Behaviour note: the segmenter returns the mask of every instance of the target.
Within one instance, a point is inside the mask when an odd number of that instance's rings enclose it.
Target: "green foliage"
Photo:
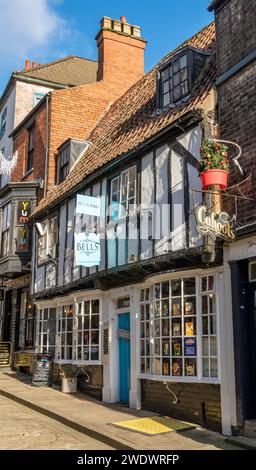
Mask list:
[[[228,151],[227,153],[228,148],[226,145],[209,140],[205,140],[200,148],[200,159],[198,163],[198,169],[199,173],[203,173],[207,170],[214,169],[219,169],[229,171],[229,166]]]
[[[73,378],[77,376],[77,367],[71,364],[61,364],[60,367],[60,376],[62,377],[69,378]]]

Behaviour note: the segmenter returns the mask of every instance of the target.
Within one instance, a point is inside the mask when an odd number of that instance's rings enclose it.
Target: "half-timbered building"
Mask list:
[[[73,364],[85,372],[79,381],[79,388],[107,402],[127,402],[132,409],[143,407],[217,428],[229,433],[236,420],[232,398],[227,398],[229,389],[233,387],[233,349],[230,304],[224,294],[230,283],[230,274],[222,259],[222,245],[216,246],[215,262],[207,262],[203,240],[196,230],[194,207],[203,200],[197,166],[202,139],[216,136],[215,49],[215,26],[210,24],[165,57],[111,106],[90,134],[88,147],[75,164],[66,168],[59,181],[42,201],[32,215],[33,226],[32,297],[37,306],[37,352],[49,351],[53,354],[56,380],[60,364]],[[82,266],[76,263],[74,237],[83,232],[100,233],[100,264],[91,266]],[[100,216],[79,214],[76,209],[77,195],[87,195],[101,200]]]

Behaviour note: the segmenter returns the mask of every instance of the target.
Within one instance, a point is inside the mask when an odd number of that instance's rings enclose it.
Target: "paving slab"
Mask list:
[[[48,387],[36,387],[31,385],[31,380],[23,374],[18,374],[11,372],[0,373],[0,394],[55,420],[77,431],[85,434],[113,448],[123,450],[205,450],[240,449],[235,445],[226,441],[223,435],[198,427],[184,432],[172,432],[155,436],[145,436],[132,431],[113,427],[110,423],[141,417],[149,417],[157,414],[146,410],[133,410],[118,404],[106,404],[80,393],[72,394],[63,394],[59,389]]]

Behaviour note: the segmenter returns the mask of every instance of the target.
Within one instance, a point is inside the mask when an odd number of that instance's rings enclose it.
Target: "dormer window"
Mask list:
[[[62,147],[59,152],[59,180],[58,182],[60,183],[65,180],[69,172],[70,151],[70,146],[68,141],[68,144]]]
[[[161,71],[162,97],[162,103],[163,107],[175,102],[187,95],[189,91],[188,76],[187,55],[185,54],[170,63],[166,68]]]
[[[76,139],[72,139],[70,138],[63,143],[58,149],[57,171],[56,176],[56,183],[59,184],[64,181],[78,160],[83,154],[89,146],[90,142]]]
[[[158,75],[158,107],[161,108],[171,105],[181,100],[185,97],[190,94],[192,87],[200,72],[209,54],[204,51],[198,50],[188,46],[170,59],[160,68]]]

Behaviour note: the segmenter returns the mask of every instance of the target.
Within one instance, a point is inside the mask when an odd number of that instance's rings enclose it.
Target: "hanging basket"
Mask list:
[[[221,189],[225,189],[227,187],[228,171],[219,169],[209,169],[211,170],[207,170],[200,174],[201,182],[202,184],[202,188],[205,189],[209,187],[209,186],[213,186],[218,185]]]

